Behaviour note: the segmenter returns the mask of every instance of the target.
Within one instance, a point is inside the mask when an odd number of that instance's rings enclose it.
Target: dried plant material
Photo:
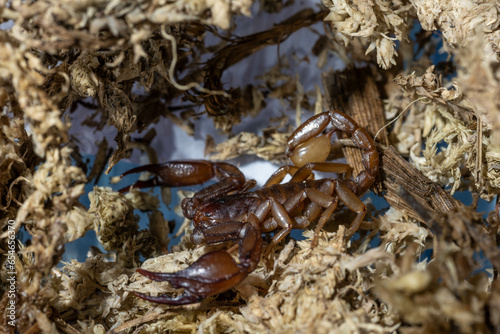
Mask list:
[[[423,143],[422,133],[425,115],[421,111],[418,105],[420,101],[419,99],[412,101],[410,99],[403,96],[401,90],[391,96],[391,98],[401,100],[396,103],[392,101],[387,101],[385,108],[385,112],[394,124],[393,132],[391,130],[391,141],[396,150],[405,156],[409,156],[412,148],[420,146],[421,147]],[[401,101],[407,102],[406,104],[399,102]]]
[[[106,251],[110,251],[118,249],[122,247],[125,241],[132,236],[126,233],[134,233],[137,229],[138,225],[133,213],[132,208],[127,200],[121,194],[114,192],[109,188],[95,187],[93,192],[89,193],[90,205],[89,212],[97,215],[99,225],[95,226],[98,239]]]
[[[410,240],[422,246],[423,247],[429,235],[428,229],[415,223],[415,220],[410,219],[409,217],[393,207],[391,207],[384,215],[379,217],[380,223],[378,229],[384,234],[381,238],[384,243],[386,248],[391,252],[395,252],[396,249]]]
[[[477,123],[475,109],[456,85],[453,90],[443,87],[440,78],[433,73],[434,68],[432,65],[423,76],[418,77],[413,74],[406,76],[399,75],[395,80],[404,90],[406,95],[425,104],[422,136],[425,140],[425,150],[420,154],[419,141],[413,145],[410,152],[414,165],[433,181],[443,185],[452,186],[452,193],[458,188],[461,182],[461,166],[466,164],[474,179],[476,186],[484,198],[490,199],[498,193],[498,180],[496,176],[496,151],[496,146],[490,144],[490,134],[483,132],[477,132],[476,128],[481,125]],[[485,145],[489,158],[488,173],[484,173],[483,164],[488,163],[482,149]],[[447,143],[444,148],[442,143]]]
[[[107,112],[109,113],[107,117],[109,124],[113,124],[119,132],[115,138],[117,144],[117,148],[113,153],[109,160],[109,165],[105,172],[107,175],[111,168],[120,160],[124,157],[127,142],[129,141],[129,136],[128,134],[131,130],[135,120],[132,114],[132,109],[131,102],[126,93],[119,87],[112,83],[108,83],[105,91],[101,90],[99,94],[99,98],[100,104],[104,106]]]
[[[325,21],[330,22],[338,34],[335,37],[346,45],[361,36],[366,43],[366,54],[376,49],[376,61],[381,68],[386,69],[396,65],[396,41],[403,42],[408,41],[408,27],[414,17],[418,18],[424,30],[431,31],[441,31],[445,40],[453,46],[464,46],[475,40],[484,40],[483,50],[496,49],[499,44],[499,36],[497,32],[499,24],[499,13],[496,5],[488,1],[449,1],[380,1],[376,0],[364,1],[324,0],[323,3],[331,10]]]
[[[395,58],[397,55],[395,41],[400,41],[407,40],[407,33],[408,27],[405,21],[407,15],[400,15],[409,9],[405,1],[386,1],[374,0],[366,1],[324,0],[323,2],[331,12],[324,20],[330,23],[338,32],[338,36],[346,45],[354,38],[361,37],[365,39],[368,45],[366,53],[376,50],[377,62],[381,68],[387,69],[396,64]]]
[[[233,35],[236,15],[249,15],[252,0],[92,1],[39,1],[34,2],[4,1],[0,14],[3,24],[0,33],[0,296],[0,328],[25,333],[69,333],[244,332],[450,332],[479,333],[498,332],[500,305],[498,236],[500,223],[498,207],[485,218],[450,197],[445,187],[466,189],[488,199],[498,194],[500,169],[497,62],[499,53],[498,8],[485,1],[362,1],[324,0],[327,10],[314,7],[279,13],[276,17],[289,17],[271,28],[242,37]],[[90,208],[79,203],[86,185],[98,179],[108,160],[107,172],[134,148],[147,153],[152,164],[158,159],[151,144],[156,135],[153,124],[164,118],[187,133],[197,133],[197,119],[208,120],[227,133],[246,116],[258,115],[269,99],[278,99],[287,113],[275,126],[273,119],[256,133],[243,132],[218,145],[207,145],[207,154],[220,161],[246,154],[282,164],[292,116],[300,120],[303,109],[320,113],[322,101],[351,115],[373,136],[380,130],[378,150],[383,154],[381,179],[390,208],[385,213],[367,203],[368,213],[356,237],[349,241],[345,235],[352,211],[340,210],[320,233],[317,248],[311,248],[312,230],[305,230],[299,241],[292,237],[276,247],[241,284],[230,290],[190,306],[172,307],[147,302],[133,295],[134,291],[153,295],[182,292],[134,273],[138,266],[161,272],[177,271],[195,262],[202,254],[215,249],[228,249],[238,262],[237,247],[229,242],[195,248],[190,239],[191,222],[186,218],[176,236],[183,236],[169,251],[170,224],[159,210],[160,200],[148,192],[132,191],[124,195],[103,186],[90,191]],[[266,73],[250,70],[262,84],[222,89],[226,71],[266,45],[278,45],[303,26],[320,37],[314,48],[294,55],[280,49]],[[330,61],[332,51],[345,62],[347,70],[335,74],[336,79],[325,85],[325,97],[296,72],[295,64],[313,64],[338,66]],[[101,137],[109,127],[114,127],[115,141],[102,140],[89,177],[81,143],[74,134],[80,131]],[[440,30],[449,56],[445,64],[457,69],[456,84],[449,85],[437,73],[448,74],[439,63],[432,69],[430,57],[438,50],[428,30]],[[95,229],[101,248],[81,249],[86,260],[61,262],[67,242],[78,241],[91,229]],[[260,1],[266,9],[276,11],[287,8],[291,1]],[[140,230],[134,209],[148,213],[149,229]],[[407,40],[408,32],[418,17],[423,28],[413,40]],[[8,321],[8,307],[15,300],[16,329]],[[390,117],[400,115],[393,128],[384,121],[383,111]],[[11,294],[11,273],[5,269],[16,270],[15,293]],[[363,60],[371,71],[349,68]],[[197,118],[204,103],[211,117]],[[162,189],[162,201],[170,203],[169,189]],[[409,156],[426,177],[412,167],[403,157]],[[378,86],[396,77],[398,86]],[[323,31],[312,24],[326,19]],[[193,194],[183,188],[180,200]],[[339,139],[338,143],[352,145],[352,141]],[[362,168],[359,157],[353,168]],[[174,211],[182,215],[178,202]],[[348,160],[357,155],[346,152]],[[379,98],[387,98],[385,108]]]
[[[457,63],[460,65],[457,74],[456,81],[472,106],[478,121],[476,138],[483,137],[482,142],[477,140],[471,157],[467,165],[474,163],[475,182],[480,190],[485,189],[485,198],[491,198],[500,187],[499,179],[500,175],[499,163],[500,159],[500,135],[500,110],[497,102],[500,91],[500,83],[494,69],[498,61],[498,56],[488,44],[491,40],[485,35],[476,37],[469,43],[469,47],[461,47],[456,50]],[[480,49],[485,49],[485,53],[476,51]]]
[[[141,191],[133,190],[126,195],[113,191],[111,188],[95,187],[93,191],[89,193],[90,204],[89,213],[95,214],[98,219],[94,220],[94,227],[99,241],[103,246],[106,251],[118,251],[126,246],[131,247],[130,242],[142,246],[141,253],[148,256],[157,252],[156,239],[146,230],[138,231],[138,219],[133,213],[133,209],[139,209],[145,211],[155,211],[159,204],[159,199]],[[155,220],[163,218],[153,214],[150,218]]]
[[[15,22],[11,32],[12,37],[27,50],[33,48],[46,53],[44,66],[55,68],[59,73],[49,72],[48,76],[52,77],[48,84],[48,90],[55,94],[60,94],[62,99],[60,102],[65,110],[81,97],[96,97],[103,109],[102,123],[113,125],[118,132],[115,138],[117,146],[110,158],[106,174],[124,156],[130,133],[133,129],[136,121],[131,100],[133,81],[139,81],[148,90],[166,90],[153,81],[155,74],[159,74],[168,85],[162,85],[168,89],[176,85],[173,71],[166,68],[164,64],[170,63],[174,65],[186,57],[186,53],[174,49],[176,45],[189,46],[200,42],[183,33],[189,29],[196,30],[195,25],[171,32],[170,26],[182,22],[198,21],[207,24],[216,24],[223,28],[228,28],[231,17],[235,14],[250,14],[249,8],[252,2],[247,0],[232,2],[221,0],[188,2],[180,0],[172,3],[159,5],[150,1],[139,4],[132,1],[120,3],[101,3],[89,2],[84,4],[68,1],[56,4],[46,1],[32,5],[14,2],[4,14]],[[167,32],[170,39],[166,41],[157,38],[162,29]],[[38,86],[43,84],[43,75],[37,74]],[[162,50],[170,41],[171,53]],[[179,93],[169,94],[169,100],[175,98]],[[82,51],[72,52],[72,47]],[[200,88],[204,94],[211,93]],[[33,29],[29,28],[32,24],[37,26]],[[142,58],[146,63],[138,63]],[[39,71],[46,74],[47,70]],[[216,11],[209,10],[218,7]]]
[[[282,277],[268,289],[266,297],[260,297],[254,294],[250,299],[247,306],[242,308],[241,313],[252,322],[259,324],[259,332],[269,331],[279,333],[285,333],[291,331],[318,332],[338,331],[342,332],[371,331],[383,331],[383,327],[373,322],[372,318],[387,319],[391,317],[384,308],[366,298],[366,293],[372,283],[361,267],[371,263],[390,261],[390,257],[387,253],[374,251],[361,255],[346,256],[342,247],[342,234],[330,234],[321,238],[318,246],[312,251],[308,241],[299,242],[285,266],[281,265],[274,271]],[[357,301],[354,305],[349,301],[355,294]],[[393,323],[392,331],[400,325]],[[307,232],[307,236],[311,237],[313,232]]]
[[[476,115],[484,124],[485,128],[492,131],[491,137],[493,145],[500,145],[500,136],[498,130],[500,127],[500,114],[498,104],[496,103],[500,87],[499,81],[495,68],[498,61],[498,49],[497,45],[500,45],[500,41],[495,45],[491,45],[491,37],[486,34],[478,34],[478,36],[470,41],[467,46],[458,48],[455,52],[458,66],[456,81],[466,95],[469,102],[474,106]],[[500,37],[500,32],[495,30],[495,35]],[[480,49],[484,49],[484,52],[476,52]]]
[[[92,213],[78,207],[74,207],[72,211],[68,211],[66,223],[67,224],[66,237],[66,242],[70,242],[82,237],[86,234],[87,231],[92,229],[95,225],[94,221],[95,217]]]
[[[54,5],[47,1],[43,1],[34,6],[28,4],[18,3],[13,4],[6,12],[10,19],[19,20],[33,19],[42,27],[34,34],[30,35],[17,28],[13,35],[28,46],[43,50],[59,50],[72,47],[76,43],[83,48],[93,50],[113,46],[117,47],[123,43],[133,44],[135,53],[139,56],[146,55],[140,44],[151,36],[153,25],[171,25],[182,22],[195,21],[199,19],[205,24],[214,24],[226,30],[232,15],[237,14],[249,15],[251,1],[245,0],[230,2],[223,0],[212,0],[208,1],[178,1],[160,5],[146,1],[142,3],[131,2],[96,3],[91,1],[77,4],[71,1],[66,1]],[[59,39],[55,39],[52,44],[46,43],[47,37],[60,35]],[[69,27],[80,27],[78,33]],[[98,32],[103,32],[96,40],[95,36]],[[206,15],[207,9],[213,15]],[[211,8],[219,8],[213,12]],[[141,28],[136,31],[136,26]]]
[[[209,299],[196,306],[185,306],[181,313],[172,314],[173,319],[159,319],[153,324],[146,324],[144,328],[147,332],[152,331],[160,325],[163,329],[178,330],[191,325],[196,328],[219,332],[225,332],[237,328],[257,333],[272,332],[282,333],[294,330],[321,332],[335,329],[348,331],[365,330],[376,330],[383,331],[383,326],[374,323],[370,320],[381,317],[395,329],[399,326],[388,310],[363,297],[373,283],[362,267],[377,262],[388,263],[392,261],[391,256],[381,249],[364,254],[345,256],[342,239],[344,234],[322,234],[318,247],[310,250],[310,240],[295,243],[290,241],[280,253],[272,255],[274,264],[270,269],[262,261],[258,268],[246,280],[236,287],[238,294],[226,302],[226,306],[208,314],[206,308],[221,301]],[[192,251],[182,251],[146,261],[142,267],[154,271],[178,271],[195,261],[199,256],[214,248],[202,247]],[[131,278],[136,282],[129,285],[131,289],[146,288],[152,294],[177,293],[167,285],[150,281],[138,275]],[[359,301],[354,305],[349,301],[354,294]],[[150,303],[140,302],[145,307],[150,307]],[[306,233],[309,239],[313,235],[311,231]],[[238,311],[242,301],[246,301],[244,306]],[[281,277],[276,282],[275,277]]]
[[[243,116],[248,116],[253,117],[257,116],[265,105],[265,99],[261,90],[253,86],[247,86],[239,92],[233,92],[232,95],[233,100],[231,103],[238,106],[235,110],[230,111],[228,114],[212,117],[215,127],[226,133],[231,133],[232,127],[240,123]]]
[[[87,177],[89,183],[94,180],[94,184],[97,184],[102,173],[105,167],[106,161],[109,157],[108,150],[108,141],[104,138],[98,146],[98,151],[96,154],[96,158],[93,165],[91,170]]]
[[[288,160],[285,155],[286,144],[289,133],[285,132],[285,133],[279,131],[275,128],[270,128],[265,130],[263,135],[259,136],[253,133],[246,132],[242,132],[225,142],[218,144],[207,152],[212,160],[229,160],[244,155],[254,155],[263,159],[279,163],[283,163]]]
[[[488,249],[489,258],[493,259],[493,268],[497,268],[499,255],[498,247],[495,243],[493,235],[485,232],[485,224],[480,215],[467,207],[459,207],[443,215],[437,216],[427,213],[428,225],[437,227],[442,233],[437,234],[434,243],[434,261],[425,266],[425,271],[416,268],[404,273],[378,282],[375,289],[375,293],[388,303],[394,311],[398,312],[407,323],[412,326],[416,325],[420,328],[417,332],[425,333],[430,332],[449,331],[453,328],[466,333],[488,333],[496,327],[487,315],[495,309],[494,305],[488,303],[491,298],[496,298],[498,291],[487,292],[490,281],[484,272],[474,273],[484,264],[474,261],[474,253],[479,249]],[[427,208],[415,202],[413,204],[415,211],[428,212]],[[415,332],[415,328],[407,328],[408,331]]]
[[[222,86],[221,77],[224,70],[266,46],[283,42],[294,32],[301,28],[309,26],[324,18],[326,11],[313,12],[310,8],[296,14],[279,24],[275,25],[270,29],[260,33],[253,34],[237,40],[217,52],[216,56],[208,61],[205,70],[207,72],[205,82],[205,87],[212,90],[221,90]],[[238,107],[229,99],[216,95],[204,97],[204,103],[208,113],[213,115],[232,114],[231,110]]]
[[[228,29],[230,24],[230,19],[233,13],[239,14],[250,15],[250,11],[249,9],[252,2],[248,0],[231,1],[221,0],[198,1],[189,2],[179,1],[171,4],[167,4],[154,10],[151,14],[150,18],[152,22],[164,24],[165,22],[178,23],[171,21],[176,19],[180,22],[185,22],[187,18],[190,19],[205,17],[207,11],[212,13],[205,18],[203,23],[206,24],[216,25],[223,29]]]
[[[168,236],[170,232],[170,226],[169,221],[165,219],[162,212],[158,210],[154,210],[148,215],[149,219],[149,230],[154,237],[158,242],[160,249],[162,253],[168,253],[168,247],[170,240]]]
[[[15,208],[21,206],[24,201],[31,191],[30,182],[32,178],[32,171],[33,165],[27,165],[23,155],[27,155],[32,156],[32,152],[22,147],[22,143],[26,140],[27,135],[24,129],[24,122],[20,119],[11,119],[5,115],[0,115],[0,122],[1,129],[0,134],[0,145],[1,149],[0,158],[0,193],[3,195],[0,203],[0,209],[3,217],[11,217],[15,216]],[[2,224],[4,227],[7,222],[2,219]],[[20,141],[21,137],[25,140]]]
[[[423,29],[431,31],[440,30],[448,43],[453,44],[466,45],[474,39],[480,37],[482,32],[490,32],[490,34],[498,28],[500,23],[498,18],[499,12],[496,4],[485,0],[480,1],[466,0],[447,0],[445,1],[412,1],[412,4],[415,8],[417,16],[421,24]],[[485,36],[487,40],[489,36]]]
[[[56,310],[76,310],[63,316],[68,321],[74,322],[76,318],[81,322],[80,327],[89,326],[93,331],[104,325],[108,328],[117,322],[124,322],[134,316],[135,309],[130,302],[129,291],[124,288],[128,282],[128,276],[132,274],[133,269],[124,269],[131,267],[130,258],[123,254],[112,261],[107,260],[105,253],[89,258],[83,263],[75,261],[66,264],[59,276],[59,285],[62,289],[58,290],[58,298],[53,300],[51,306]],[[90,318],[94,321],[85,321]]]
[[[412,208],[408,201],[403,199],[400,193],[402,188],[423,202],[428,203],[429,209],[435,212],[445,213],[456,207],[460,207],[461,203],[452,197],[438,185],[431,181],[406,161],[391,147],[385,149],[381,157],[382,165],[382,178],[384,187],[387,191],[384,197],[394,207],[400,211],[406,212],[413,218],[422,221],[422,217],[416,212]]]

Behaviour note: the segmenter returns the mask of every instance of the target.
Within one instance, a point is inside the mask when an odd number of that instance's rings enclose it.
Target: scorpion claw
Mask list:
[[[145,181],[140,181],[142,180],[137,181],[133,184],[120,189],[118,192],[121,193],[125,193],[129,191],[133,188],[137,188],[139,189],[157,186],[157,185],[161,185],[161,183],[160,181],[159,183],[157,178],[153,178]]]
[[[175,288],[184,288],[185,292],[177,297],[161,296],[155,297],[151,297],[135,293],[139,297],[154,302],[173,305],[180,305],[193,303],[209,296],[217,294],[228,290],[243,280],[248,274],[248,269],[243,265],[237,264],[227,252],[222,250],[218,250],[204,255],[186,269],[173,273],[157,273],[142,269],[136,269],[137,272],[153,280],[160,281],[168,281]]]
[[[163,171],[168,168],[167,164],[155,164],[153,165],[147,165],[134,168],[127,171],[123,173],[120,177],[122,178],[128,175],[136,173],[147,172],[154,174],[154,177],[148,180],[144,181],[140,180],[131,185],[125,187],[119,190],[120,193],[124,193],[130,191],[131,188],[136,188],[140,189],[144,188],[153,187],[161,185],[169,185],[163,181],[162,174]]]
[[[155,297],[140,293],[134,292],[135,295],[150,302],[165,304],[176,306],[181,305],[192,304],[200,301],[201,298],[186,291],[186,292],[176,297],[171,297],[167,295],[162,295]]]

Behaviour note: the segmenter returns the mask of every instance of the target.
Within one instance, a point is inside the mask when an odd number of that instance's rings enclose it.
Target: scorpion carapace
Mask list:
[[[151,180],[136,182],[133,186],[141,188],[155,185],[184,186],[202,183],[214,177],[219,178],[218,182],[203,189],[190,198],[183,199],[182,206],[184,216],[193,220],[194,229],[191,236],[192,242],[197,245],[233,241],[237,242],[239,249],[238,262],[227,251],[219,250],[207,253],[186,269],[173,273],[157,273],[142,269],[136,269],[140,274],[157,281],[167,281],[175,288],[184,288],[184,292],[176,297],[166,295],[154,297],[139,293],[135,294],[149,301],[173,305],[190,304],[231,289],[255,269],[260,260],[263,248],[262,233],[276,231],[266,250],[267,254],[294,228],[305,228],[313,221],[318,220],[311,245],[315,247],[319,233],[336,208],[339,201],[358,214],[345,234],[349,239],[358,229],[366,213],[366,207],[358,197],[372,185],[377,175],[379,158],[374,142],[365,130],[360,127],[348,116],[335,110],[316,115],[301,125],[289,138],[286,152],[293,164],[281,167],[271,176],[261,190],[249,191],[255,184],[255,180],[247,181],[237,167],[226,163],[200,160],[194,161],[174,161],[163,164],[144,166],[127,171],[124,175],[147,170],[156,176]],[[363,163],[365,168],[354,181],[329,178],[314,180],[312,172],[317,171],[345,174],[351,171],[350,165],[329,162],[325,162],[330,151],[330,137],[335,130],[349,134],[354,144],[363,150]],[[293,176],[288,183],[281,183],[287,174]],[[323,134],[330,124],[334,128]],[[128,186],[121,191],[129,191]]]

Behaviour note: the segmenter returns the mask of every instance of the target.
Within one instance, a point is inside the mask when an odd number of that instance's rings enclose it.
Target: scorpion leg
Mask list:
[[[327,180],[317,189],[308,188],[298,191],[288,198],[282,205],[278,202],[273,203],[272,217],[267,220],[263,223],[263,231],[270,231],[276,229],[279,225],[283,229],[275,234],[264,255],[264,257],[268,255],[274,246],[280,242],[290,232],[292,228],[305,228],[320,215],[322,206],[325,209],[315,231],[315,236],[313,240],[313,248],[320,230],[336,208],[338,201],[337,197],[332,197],[335,188],[335,184],[333,180]],[[308,197],[311,202],[307,207],[305,211],[305,216],[302,220],[297,216],[293,221],[290,217],[290,212],[292,212]]]
[[[271,207],[272,217],[268,219],[262,224],[264,231],[270,231],[275,230],[278,226],[282,228],[279,232],[274,235],[265,252],[263,257],[267,257],[275,246],[283,240],[283,238],[291,232],[292,228],[296,227],[300,223],[294,222],[291,218],[289,213],[296,209],[307,197],[305,190],[299,190],[291,196],[282,204],[273,198],[269,199]],[[307,225],[311,222],[308,220]]]
[[[263,188],[266,188],[271,186],[277,184],[281,183],[286,176],[287,174],[292,176],[296,173],[299,168],[295,166],[289,165],[284,165],[286,166],[282,166],[275,171],[269,178],[264,185]]]
[[[156,273],[141,269],[136,269],[140,274],[157,281],[168,281],[175,288],[185,288],[184,293],[176,297],[166,295],[153,297],[135,293],[139,297],[153,302],[174,305],[181,305],[197,302],[209,296],[221,293],[230,289],[245,279],[249,272],[253,271],[259,262],[262,250],[262,239],[260,231],[255,225],[256,217],[247,217],[250,222],[232,222],[208,227],[199,231],[203,236],[197,235],[193,241],[198,242],[216,243],[217,242],[237,239],[239,247],[239,262],[238,264],[226,250],[218,250],[205,254],[186,269],[173,273]]]
[[[287,235],[291,232],[293,225],[292,221],[288,213],[283,205],[274,199],[270,199],[271,203],[271,207],[272,217],[276,222],[282,229],[277,233],[273,237],[264,255],[264,257],[268,255],[270,250],[276,245]]]
[[[309,221],[315,220],[320,213],[321,207],[325,208],[315,229],[311,247],[314,248],[317,244],[317,240],[320,231],[323,227],[338,205],[339,198],[350,210],[357,212],[357,214],[346,234],[346,236],[349,240],[359,228],[366,213],[366,207],[359,197],[341,180],[332,180],[324,183],[318,190],[314,189],[306,189],[307,196],[312,202],[306,210],[306,216]],[[334,191],[338,196],[333,196]]]
[[[314,171],[326,172],[343,174],[351,172],[351,167],[347,164],[342,163],[326,162],[309,162],[299,168],[297,166],[289,165],[282,166],[272,174],[270,178],[266,182],[263,187],[265,188],[277,184],[281,183],[286,176],[288,174],[292,176],[291,182],[298,182],[306,180],[312,173]]]
[[[354,191],[358,196],[365,192],[374,182],[378,172],[379,156],[374,142],[366,130],[362,128],[350,117],[342,112],[333,110],[333,111],[321,113],[309,119],[296,129],[289,138],[286,153],[295,166],[301,167],[310,162],[321,162],[326,160],[331,146],[330,137],[333,132],[340,131],[350,135],[351,139],[355,145],[363,151],[363,158],[362,162],[365,169],[356,176]],[[295,181],[307,178],[310,172],[307,171],[308,166],[305,170],[300,170],[294,174],[298,175],[291,181]],[[320,135],[330,122],[335,129],[323,135]]]
[[[351,171],[351,167],[347,164],[342,163],[326,162],[310,162],[300,167],[289,165],[282,166],[276,170],[266,182],[263,187],[265,188],[277,184],[281,183],[286,176],[288,174],[292,176],[291,182],[298,182],[306,180],[312,173],[312,171],[328,172],[333,173],[348,173]]]
[[[319,190],[310,188],[305,190],[309,199],[311,200],[311,204],[307,211],[308,219],[313,220],[318,216],[320,211],[320,207],[326,208],[321,215],[317,225],[314,231],[314,235],[311,244],[311,248],[315,248],[317,246],[319,234],[321,230],[336,208],[338,204],[338,198],[331,196],[335,190],[335,183],[332,181],[328,181],[321,186]]]
[[[311,201],[305,210],[303,217],[295,217],[293,224],[293,228],[305,228],[321,214],[321,208],[325,208],[325,210],[322,214],[315,230],[311,248],[316,247],[318,234],[328,219],[336,208],[338,203],[337,197],[331,197],[335,189],[335,182],[329,179],[320,185],[318,189],[308,188],[297,192],[287,199],[283,205],[287,213],[291,212],[301,203],[307,198]],[[271,250],[272,246],[276,244],[283,239],[283,238],[291,230],[285,229],[278,233],[272,241],[268,249],[267,253]],[[272,230],[278,226],[271,225],[267,229]]]
[[[307,179],[312,172],[313,171],[328,172],[333,173],[337,173],[342,174],[351,172],[351,167],[347,164],[342,163],[324,162],[310,162],[301,167],[293,176],[290,182],[299,182]]]
[[[312,198],[316,200],[314,201],[310,198],[310,202],[304,211],[303,219],[295,218],[294,228],[305,228],[309,226],[311,222],[315,221],[320,214],[323,207],[329,206],[320,202],[317,205],[318,201],[313,196]],[[328,195],[332,195],[334,191],[335,186],[333,180],[327,179],[316,189],[321,193]],[[304,191],[304,197],[308,198],[308,192]],[[309,190],[309,195],[311,193]]]
[[[350,227],[346,233],[346,238],[350,239],[359,228],[363,219],[366,214],[367,209],[365,205],[357,195],[346,185],[340,180],[336,180],[336,191],[341,201],[349,208],[357,213],[356,217],[352,222]]]

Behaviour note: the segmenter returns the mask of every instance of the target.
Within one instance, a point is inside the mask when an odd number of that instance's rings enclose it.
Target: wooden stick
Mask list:
[[[412,199],[410,199],[403,193],[409,193],[422,205],[423,205],[429,210],[429,214],[442,214],[464,205],[454,198],[439,185],[430,180],[414,167],[410,164],[391,146],[390,146],[381,153],[381,177],[385,192],[384,197],[390,205],[401,211],[407,212],[409,216],[425,223],[426,217],[424,217],[415,210],[415,206],[411,204]]]

